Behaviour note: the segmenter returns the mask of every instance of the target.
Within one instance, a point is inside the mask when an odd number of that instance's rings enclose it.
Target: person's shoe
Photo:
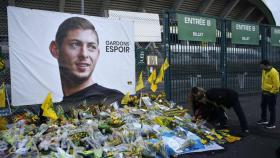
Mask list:
[[[276,128],[276,125],[274,124],[268,124],[265,126],[267,129],[271,129]]]
[[[268,121],[264,120],[260,119],[262,120],[257,121],[256,123],[260,125],[268,124]]]

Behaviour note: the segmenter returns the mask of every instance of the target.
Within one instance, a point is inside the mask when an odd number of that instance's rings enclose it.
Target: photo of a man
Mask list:
[[[92,75],[99,57],[100,56],[99,41],[98,33],[97,33],[93,24],[86,19],[79,17],[71,17],[62,22],[58,28],[55,38],[55,40],[50,43],[49,49],[53,57],[57,59],[59,67],[61,82],[63,94],[63,102],[71,102],[82,101],[87,100],[92,101],[97,104],[103,103],[104,104],[109,104],[119,100],[123,97],[123,93],[117,90],[104,87],[94,82]]]

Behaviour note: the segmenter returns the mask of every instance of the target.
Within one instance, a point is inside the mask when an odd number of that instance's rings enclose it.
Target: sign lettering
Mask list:
[[[231,22],[232,34],[232,43],[237,44],[254,45],[259,45],[259,26],[255,24],[242,23],[233,21]]]
[[[178,34],[179,40],[201,41],[208,42],[216,42],[216,20],[212,18],[203,17],[188,15],[181,14],[177,14],[178,26]]]

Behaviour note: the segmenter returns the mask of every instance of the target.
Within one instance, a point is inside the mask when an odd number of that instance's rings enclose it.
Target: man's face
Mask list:
[[[81,82],[86,80],[90,78],[97,62],[99,55],[99,47],[98,45],[96,33],[89,29],[85,30],[81,29],[76,29],[74,30],[70,30],[67,34],[67,36],[63,39],[61,47],[59,49],[58,57],[58,61],[60,69],[60,72],[63,77],[67,78],[76,82]]]

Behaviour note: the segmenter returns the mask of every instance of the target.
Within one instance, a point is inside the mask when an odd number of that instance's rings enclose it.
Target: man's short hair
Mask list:
[[[270,62],[267,60],[261,60],[260,63],[260,65],[265,65],[266,66],[270,65]]]
[[[79,17],[71,17],[62,22],[59,27],[56,34],[55,40],[58,46],[59,49],[62,44],[63,40],[67,35],[68,32],[72,30],[79,29],[87,30],[88,29],[92,30],[96,35],[97,37],[97,41],[99,45],[99,40],[98,35],[93,24],[86,19]]]
[[[201,88],[203,87],[199,87],[195,86],[197,87],[192,87],[191,90],[191,94],[194,95],[198,94],[200,92],[201,94],[201,92],[205,93],[206,92],[205,89]]]

